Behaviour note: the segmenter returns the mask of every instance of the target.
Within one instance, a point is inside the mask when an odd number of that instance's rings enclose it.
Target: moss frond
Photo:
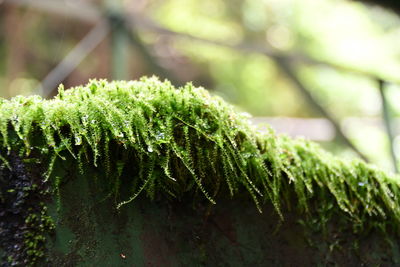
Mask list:
[[[177,198],[188,192],[202,195],[212,203],[216,203],[218,193],[226,190],[233,197],[242,191],[247,191],[260,211],[263,203],[270,202],[284,219],[283,208],[295,207],[309,215],[319,211],[321,216],[329,217],[339,213],[358,225],[374,223],[400,225],[399,178],[385,173],[359,160],[344,161],[324,151],[316,144],[303,140],[294,140],[284,136],[277,136],[271,129],[266,133],[258,132],[248,121],[247,117],[237,112],[220,98],[212,96],[205,90],[189,84],[176,90],[168,81],[161,82],[156,78],[144,78],[138,81],[127,81],[108,82],[104,80],[92,80],[85,86],[76,87],[66,91],[61,87],[57,96],[51,100],[44,100],[38,96],[20,97],[0,101],[0,161],[6,163],[8,150],[18,151],[22,157],[28,155],[34,150],[39,151],[49,166],[44,179],[53,179],[53,185],[58,186],[61,178],[52,177],[52,170],[55,163],[72,157],[81,173],[87,164],[103,169],[111,181],[110,191],[118,198],[121,187],[120,177],[125,168],[132,168],[131,195],[126,201],[120,198],[118,208],[132,201],[143,192],[152,199],[160,195]]]

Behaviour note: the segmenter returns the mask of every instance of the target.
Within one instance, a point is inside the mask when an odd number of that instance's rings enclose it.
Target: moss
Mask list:
[[[232,197],[246,191],[260,211],[263,203],[271,203],[283,220],[282,207],[297,210],[322,222],[339,216],[352,225],[355,233],[371,228],[394,229],[397,234],[400,219],[399,195],[399,178],[385,173],[359,160],[345,161],[325,152],[316,144],[303,140],[294,140],[284,136],[277,136],[271,129],[266,133],[258,132],[248,121],[246,116],[237,112],[220,98],[210,96],[206,90],[189,85],[176,89],[168,82],[161,82],[155,78],[126,82],[108,82],[104,80],[92,80],[88,84],[65,91],[61,85],[58,96],[51,100],[44,100],[38,96],[24,97],[20,96],[9,100],[0,100],[0,160],[5,161],[11,151],[17,151],[21,157],[28,157],[33,153],[39,154],[48,167],[43,179],[51,182],[56,193],[64,178],[51,175],[53,166],[71,157],[75,160],[77,168],[84,172],[87,163],[107,173],[109,180],[108,197],[114,196],[118,209],[132,201],[140,194],[145,194],[150,198],[180,198],[184,195],[202,196],[214,205],[219,195],[227,191]],[[121,182],[120,175],[129,170],[132,174],[131,180]]]
[[[49,198],[48,183],[44,183],[40,174],[40,167],[32,158],[29,160],[22,160],[12,152],[7,156],[8,164],[0,164],[0,251],[5,251],[3,256],[4,262],[0,266],[33,266],[39,262],[43,262],[46,251],[45,244],[47,236],[51,233],[54,228],[52,219],[46,215],[47,211],[45,203]]]

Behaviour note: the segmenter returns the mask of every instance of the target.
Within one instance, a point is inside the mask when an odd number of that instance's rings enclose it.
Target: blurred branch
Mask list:
[[[27,61],[26,57],[29,45],[25,42],[21,42],[24,38],[26,24],[22,23],[24,22],[19,19],[18,9],[10,6],[6,8],[5,12],[3,12],[4,16],[4,23],[3,27],[4,31],[4,40],[7,48],[9,48],[8,51],[7,56],[4,56],[5,63],[6,76],[9,83],[8,84],[10,87],[12,81],[18,77],[23,69],[27,66]],[[5,95],[10,96],[12,95],[9,88],[9,90],[1,88],[0,91],[4,91]]]
[[[224,47],[244,52],[263,54],[270,57],[278,57],[295,62],[313,65],[318,65],[330,67],[339,70],[370,77],[376,80],[380,79],[396,83],[400,83],[400,79],[396,79],[392,77],[382,77],[370,72],[355,68],[349,67],[334,63],[315,59],[298,52],[288,53],[284,54],[266,46],[259,46],[247,43],[231,44],[198,37],[190,34],[174,31],[161,26],[152,20],[139,14],[125,15],[125,21],[127,21],[131,27],[159,34],[196,41],[206,44]],[[102,12],[92,5],[86,4],[65,4],[60,1],[50,0],[4,0],[6,4],[19,5],[23,5],[31,7],[41,11],[63,16],[67,16],[91,23],[95,23],[100,20],[103,16]]]
[[[92,5],[84,3],[77,4],[75,3],[68,3],[68,1],[48,0],[3,0],[3,3],[13,5],[26,6],[30,8],[36,9],[43,12],[49,13],[60,16],[71,17],[81,21],[92,23],[96,23],[101,17],[101,11]]]
[[[190,34],[179,32],[164,28],[149,18],[141,16],[137,16],[133,17],[129,17],[132,26],[137,26],[138,28],[159,34],[162,34],[174,37],[186,39],[206,44],[223,47],[242,52],[263,54],[269,57],[278,57],[294,63],[301,63],[311,65],[326,66],[337,70],[355,74],[369,77],[373,79],[379,79],[390,80],[394,83],[400,83],[400,79],[395,79],[387,77],[382,77],[370,72],[330,62],[315,59],[307,55],[302,54],[301,52],[296,52],[284,53],[265,45],[261,45],[263,46],[247,43],[232,44],[198,37]]]
[[[269,132],[269,126],[273,128],[278,134],[286,134],[294,138],[302,137],[310,140],[322,142],[330,142],[334,140],[336,134],[331,122],[325,118],[307,118],[285,117],[251,117],[250,120],[252,124],[257,126],[257,130],[263,132]]]
[[[146,46],[142,41],[137,33],[136,34],[135,28],[130,25],[127,25],[125,21],[124,26],[124,28],[126,32],[127,36],[134,47],[138,50],[145,60],[146,62],[152,70],[154,70],[157,75],[170,80],[172,84],[177,84],[179,83],[168,70],[161,66],[158,61],[151,53]]]
[[[69,53],[49,74],[45,77],[40,86],[42,90],[43,95],[47,97],[50,96],[53,91],[80,63],[87,55],[103,41],[110,31],[107,20],[100,20],[97,24]]]
[[[382,7],[388,8],[394,11],[399,14],[400,14],[400,2],[397,0],[355,0],[357,1],[370,4],[378,5]]]
[[[390,111],[389,104],[386,98],[385,89],[385,82],[382,80],[378,80],[378,83],[379,89],[382,105],[383,118],[388,139],[390,147],[390,151],[394,169],[398,174],[398,162],[395,151],[393,142],[394,138],[394,136],[391,117],[390,115]]]
[[[111,43],[112,71],[112,76],[111,74],[112,79],[121,80],[128,78],[128,65],[129,60],[128,56],[129,52],[129,41],[125,32],[125,29],[123,21],[121,21],[120,16],[111,14],[108,17],[108,22],[112,29],[111,34]]]
[[[289,62],[284,58],[274,57],[275,62],[280,68],[287,76],[296,87],[303,96],[308,103],[313,107],[315,111],[319,113],[330,121],[336,132],[341,141],[348,146],[354,151],[363,159],[368,162],[368,158],[361,152],[357,149],[344,133],[341,128],[339,123],[330,112],[320,105],[318,101],[314,98],[310,92],[303,83],[299,80],[291,66]]]

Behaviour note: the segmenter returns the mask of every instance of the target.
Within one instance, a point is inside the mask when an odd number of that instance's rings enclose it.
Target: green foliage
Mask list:
[[[85,163],[105,171],[110,182],[109,193],[117,199],[117,209],[128,203],[144,192],[151,199],[162,196],[177,198],[189,193],[200,194],[214,204],[219,193],[228,192],[232,197],[246,190],[261,212],[261,203],[271,202],[282,219],[284,210],[293,207],[307,214],[317,214],[323,222],[338,215],[353,223],[355,231],[378,225],[383,228],[390,225],[397,228],[400,221],[400,208],[398,196],[399,180],[359,160],[347,162],[326,153],[315,144],[304,140],[293,140],[285,136],[276,136],[271,129],[266,133],[258,132],[248,121],[246,115],[236,113],[234,108],[217,97],[211,97],[206,90],[189,85],[176,89],[168,82],[161,82],[155,78],[127,82],[121,81],[108,83],[104,80],[91,80],[88,85],[65,91],[61,86],[57,96],[51,100],[44,100],[38,96],[16,97],[11,100],[0,100],[0,159],[7,158],[7,150],[19,151],[22,157],[37,151],[49,166],[45,177],[52,182],[56,192],[65,177],[52,176],[53,165],[69,158],[76,158],[76,165],[81,172],[85,172]],[[127,187],[120,178],[126,172],[130,173],[129,197],[121,193]]]
[[[43,245],[46,241],[46,237],[48,233],[54,230],[55,226],[53,221],[51,217],[46,215],[47,209],[42,202],[42,209],[40,214],[33,213],[28,216],[25,221],[27,226],[32,230],[26,233],[24,237],[25,241],[25,245],[27,249],[27,255],[31,261],[29,266],[34,266],[34,264],[45,256],[45,246]]]

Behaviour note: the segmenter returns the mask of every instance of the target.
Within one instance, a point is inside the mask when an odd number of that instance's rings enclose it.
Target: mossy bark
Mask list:
[[[4,260],[1,266],[30,266],[45,259],[46,247],[45,249],[46,237],[51,234],[54,228],[53,221],[47,214],[47,208],[46,203],[51,202],[51,195],[49,189],[49,184],[43,181],[41,174],[43,170],[40,165],[27,159],[23,159],[11,151],[7,159],[9,167],[0,166],[0,259]]]

